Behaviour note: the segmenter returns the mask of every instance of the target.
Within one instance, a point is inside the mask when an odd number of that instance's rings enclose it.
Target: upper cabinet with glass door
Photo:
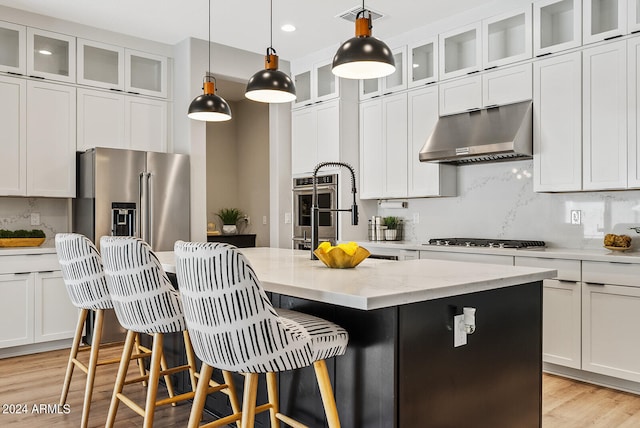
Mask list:
[[[473,73],[480,71],[482,58],[481,51],[481,33],[480,22],[445,33],[439,35],[439,53],[440,57],[439,64],[440,73],[439,74],[441,79],[446,79]]]
[[[292,64],[292,75],[296,88],[296,99],[293,104],[294,108],[301,107],[328,100],[339,97],[339,77],[332,73],[332,60],[317,62],[311,65],[299,64],[296,68],[296,64]]]
[[[558,52],[564,50],[580,46],[582,41],[582,0],[541,0],[533,3],[534,11],[534,56],[538,57]]]
[[[528,59],[532,57],[532,14],[531,4],[527,7],[487,19],[482,21],[483,63],[484,69],[490,69],[507,64]]]
[[[583,43],[585,44],[620,37],[626,34],[627,30],[627,4],[630,0],[584,0],[583,35]]]
[[[635,33],[640,32],[640,0],[628,0],[627,6],[628,8],[627,14],[628,14],[627,26],[628,24],[627,31],[629,33]]]
[[[46,31],[29,27],[27,30],[27,74],[31,76],[66,82],[75,83],[76,79],[75,46],[75,37],[69,36],[63,34]]]
[[[93,41],[77,39],[77,83],[91,86],[123,91],[125,86],[124,69],[124,48]]]
[[[163,56],[125,49],[125,91],[130,93],[167,98],[167,58]]]
[[[408,48],[407,68],[408,72],[408,87],[415,87],[436,82],[437,80],[438,47],[437,38],[434,37],[427,40],[409,45]]]
[[[0,21],[0,71],[5,72],[24,75],[26,71],[26,59],[25,55],[26,49],[26,27],[6,22]]]
[[[393,73],[385,77],[377,79],[361,79],[359,85],[360,94],[359,99],[363,100],[382,95],[387,95],[407,88],[407,64],[406,45],[392,50],[396,69]]]

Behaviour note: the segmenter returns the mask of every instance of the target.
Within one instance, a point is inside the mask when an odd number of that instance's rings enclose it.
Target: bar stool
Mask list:
[[[128,331],[105,427],[113,427],[119,402],[122,402],[144,418],[144,427],[148,428],[152,427],[156,407],[194,398],[197,380],[195,357],[185,322],[179,292],[174,289],[160,263],[148,244],[137,238],[103,236],[100,241],[102,258],[108,287],[119,323]],[[144,409],[123,393],[123,386],[139,379],[125,380],[134,341],[135,332],[153,335],[152,356],[149,371],[147,395]],[[163,356],[164,334],[183,332],[187,364],[160,371],[160,363]],[[176,373],[189,370],[192,390],[172,397],[158,400],[157,393],[160,376]],[[239,404],[236,398],[231,374],[223,372],[225,384],[218,384],[208,379],[201,383],[202,389],[210,393],[220,391],[228,394],[234,414],[239,412]]]
[[[70,299],[73,305],[80,309],[77,325],[67,365],[60,401],[60,405],[65,405],[67,398],[73,373],[76,366],[87,375],[81,421],[81,427],[87,427],[97,366],[119,363],[121,358],[115,358],[99,360],[100,344],[103,328],[104,310],[114,308],[108,291],[100,256],[95,246],[88,238],[83,235],[71,233],[60,233],[55,235],[55,246],[65,285]],[[91,346],[80,347],[83,331],[89,311],[95,311],[96,315]],[[150,355],[150,350],[140,346],[137,336],[135,341],[136,352],[131,358],[140,359]],[[87,365],[78,359],[78,354],[83,351],[90,351],[89,361]],[[144,365],[139,363],[141,374],[145,373]]]
[[[200,382],[211,375],[211,365],[224,370],[246,373],[242,412],[242,428],[254,427],[255,413],[268,408],[272,427],[277,427],[280,421],[299,428],[304,425],[279,412],[276,379],[276,372],[285,371],[313,365],[320,390],[329,427],[338,428],[340,423],[325,360],[345,353],[349,334],[341,327],[323,319],[297,312],[283,309],[274,310],[249,262],[237,248],[224,243],[190,243],[178,241],[175,246],[177,280],[183,301],[187,326],[192,338],[195,353],[203,361]],[[188,427],[197,428],[206,397],[206,392],[201,383],[197,389]],[[269,403],[256,409],[257,378],[260,373],[266,374]]]

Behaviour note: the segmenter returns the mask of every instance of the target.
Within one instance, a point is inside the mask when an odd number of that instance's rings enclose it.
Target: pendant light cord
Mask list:
[[[211,45],[210,47],[211,39],[211,0],[209,0],[208,22],[209,23],[208,28],[208,60],[209,64],[208,67],[208,73],[210,76],[211,72]]]

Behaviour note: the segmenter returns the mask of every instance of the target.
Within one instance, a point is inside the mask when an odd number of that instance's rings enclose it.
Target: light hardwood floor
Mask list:
[[[68,352],[64,350],[0,360],[0,427],[32,428],[36,426],[74,428],[79,426],[85,375],[79,371],[75,372],[69,395],[70,412],[66,414],[33,411],[35,406],[58,403]],[[543,378],[543,428],[627,428],[640,426],[640,396],[574,381],[556,376],[545,374]],[[103,366],[98,368],[90,419],[90,427],[104,427],[117,366]],[[174,407],[163,407],[157,410],[154,427],[162,428],[167,427],[186,426],[190,410],[190,403],[184,403]],[[138,427],[142,425],[142,418],[122,404],[118,411],[116,422],[118,428]],[[27,405],[27,414],[4,413],[12,405]],[[130,385],[128,391],[135,390],[140,403],[144,401],[144,388],[140,385]],[[110,348],[104,355],[118,355],[118,349]],[[205,415],[204,421],[211,420],[211,416]],[[133,376],[137,369],[132,364]],[[158,395],[166,393],[163,389]]]

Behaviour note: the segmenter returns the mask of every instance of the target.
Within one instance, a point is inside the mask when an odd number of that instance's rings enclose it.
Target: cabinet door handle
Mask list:
[[[7,74],[19,76],[23,76],[23,74],[15,72],[7,72]]]
[[[472,108],[465,110],[470,113],[479,111],[482,109],[478,108]]]
[[[498,66],[493,66],[491,67],[485,68],[485,72],[487,70],[490,70],[498,68]]]
[[[30,272],[17,272],[15,273],[14,274],[14,275],[18,275],[22,276],[23,275],[28,275],[32,273]]]
[[[632,31],[631,34],[633,34],[640,33],[640,30],[634,30],[636,31]]]
[[[479,73],[480,70],[474,70],[476,71],[471,71],[467,73],[469,75]]]
[[[120,89],[112,88],[109,88],[109,90],[119,92],[124,92]]]
[[[605,38],[604,41],[606,41],[619,38],[623,37],[623,35],[621,34],[619,35],[613,36]]]
[[[536,56],[538,58],[543,57],[549,55],[553,54],[551,53],[553,52],[548,52],[546,53],[540,54]]]
[[[492,104],[494,105],[489,105],[484,108],[488,109],[494,109],[499,107],[499,105],[497,104]]]
[[[45,78],[40,76],[35,76],[31,75],[28,77],[35,79],[45,80]]]

